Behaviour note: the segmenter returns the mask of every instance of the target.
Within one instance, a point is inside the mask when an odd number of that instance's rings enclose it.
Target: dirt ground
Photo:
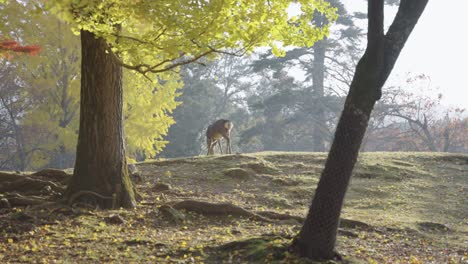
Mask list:
[[[46,207],[14,205],[12,209],[0,204],[0,263],[309,263],[288,253],[287,247],[300,228],[313,195],[326,155],[317,153],[262,152],[250,154],[186,158],[154,161],[136,164],[139,174],[134,180],[141,196],[138,207],[133,210],[99,210],[77,206],[69,207]],[[337,249],[344,257],[346,263],[468,263],[468,156],[436,153],[363,153],[359,158],[345,202],[339,234]],[[10,199],[12,203],[33,199],[45,202],[58,199],[67,175],[55,176],[38,173],[31,175],[23,173],[19,176],[45,182],[40,189],[32,190],[19,183],[17,193],[6,192],[18,179],[8,173],[0,173],[0,199]]]

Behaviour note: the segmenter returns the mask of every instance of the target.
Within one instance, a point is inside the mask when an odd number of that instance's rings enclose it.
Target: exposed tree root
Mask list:
[[[172,202],[165,205],[175,209],[182,210],[191,211],[207,215],[227,215],[248,217],[258,221],[267,222],[272,222],[276,220],[284,221],[285,220],[293,220],[300,224],[306,219],[303,217],[292,215],[279,213],[271,211],[253,212],[232,204],[230,203],[211,203],[203,201],[189,200],[184,200],[177,202]],[[367,224],[359,221],[341,218],[340,221],[340,227],[349,228],[372,228]]]
[[[360,221],[348,219],[342,218],[340,218],[339,226],[343,228],[359,228],[368,229],[372,227],[370,225]]]
[[[302,223],[305,219],[305,218],[298,216],[297,216],[286,214],[279,213],[271,211],[261,211],[263,212],[258,212],[256,213],[262,216],[270,219],[281,220],[295,220],[299,223]]]
[[[31,175],[27,175],[16,173],[0,173],[0,191],[2,194],[0,198],[2,198],[3,202],[0,206],[4,208],[15,207],[35,207],[50,204],[49,200],[51,197],[60,195],[64,191],[64,187],[52,181],[35,178],[39,173],[36,173]],[[51,170],[52,174],[59,170]],[[47,170],[39,174],[43,175]],[[59,171],[63,173],[65,172]]]
[[[56,181],[63,182],[67,181],[72,175],[65,172],[66,171],[56,169],[48,168],[46,168],[32,174],[32,175],[37,176],[38,176],[49,179],[50,180]]]
[[[98,206],[103,202],[108,201],[112,201],[112,208],[115,208],[115,198],[111,196],[105,196],[95,192],[93,191],[83,190],[77,192],[73,194],[68,198],[66,202],[68,206],[71,206],[79,201],[79,199],[85,196],[85,197],[89,197],[98,198],[94,203],[97,207]],[[89,205],[89,202],[84,203]]]
[[[12,207],[19,206],[26,206],[42,204],[48,201],[42,197],[38,196],[24,196],[20,194],[16,193],[9,193],[4,196],[4,197],[9,203]]]
[[[258,221],[267,222],[271,222],[273,221],[253,212],[247,210],[241,207],[228,203],[211,203],[202,201],[190,200],[183,200],[185,201],[176,202],[169,205],[175,209],[182,209],[208,215],[226,215],[241,216],[251,218]]]
[[[64,200],[58,200],[60,201],[46,201],[42,203],[31,206],[27,208],[27,211],[35,211],[46,210],[50,213],[52,213],[59,210],[63,208],[71,208],[62,201]]]
[[[51,181],[42,180],[20,175],[16,175],[16,180],[12,181],[5,181],[0,184],[0,192],[15,192],[32,193],[36,193],[49,188],[53,191],[57,193],[62,193],[64,190],[64,188],[55,183]]]
[[[0,172],[0,184],[4,183],[5,182],[11,182],[16,181],[25,177],[25,176],[20,174],[14,173],[10,173]]]

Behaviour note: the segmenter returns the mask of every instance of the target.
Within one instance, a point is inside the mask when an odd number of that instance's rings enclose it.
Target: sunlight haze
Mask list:
[[[397,76],[402,76],[408,72],[416,74],[425,74],[430,77],[435,87],[440,87],[440,91],[445,98],[444,103],[452,106],[456,106],[468,109],[468,91],[466,81],[468,54],[468,33],[463,27],[467,25],[465,13],[468,8],[468,1],[462,0],[453,0],[443,1],[431,0],[428,4],[423,14],[408,40],[397,62],[390,78]],[[357,11],[366,11],[366,1],[346,0],[343,1],[350,12]],[[394,12],[393,8],[386,7],[386,25],[388,26],[393,19]]]

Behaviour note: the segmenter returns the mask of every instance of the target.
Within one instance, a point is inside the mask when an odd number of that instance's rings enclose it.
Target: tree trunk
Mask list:
[[[315,119],[313,129],[313,151],[321,152],[325,151],[325,135],[323,130],[326,125],[325,118],[325,111],[323,103],[324,97],[324,79],[325,65],[326,39],[316,42],[313,48],[314,52],[313,70],[312,74],[313,84],[313,102],[315,103],[314,110],[314,115]],[[323,27],[323,22],[318,25]]]
[[[443,146],[442,151],[445,152],[449,152],[451,140],[449,126],[450,121],[447,121],[445,125],[446,127],[444,128],[443,137]],[[447,118],[448,120],[448,117]]]
[[[126,162],[123,123],[122,68],[114,55],[104,40],[87,31],[81,30],[82,53],[80,119],[80,125],[74,173],[66,191],[65,196],[69,203],[81,200],[82,196],[96,194],[93,198],[99,200],[99,205],[105,208],[125,207],[130,208],[135,206],[135,201],[132,183],[130,179]]]
[[[395,19],[385,36],[383,32],[384,0],[368,1],[368,42],[366,52],[358,63],[346,102],[335,133],[335,137],[306,219],[298,235],[293,241],[292,250],[301,256],[313,259],[332,259],[337,255],[334,251],[341,210],[348,185],[368,123],[369,118],[376,101],[381,97],[381,89],[389,75],[407,39],[427,4],[428,0],[401,0],[399,9]]]
[[[327,41],[325,37],[325,39],[315,42],[313,49],[314,55],[312,76],[313,102],[315,104],[313,108],[314,110],[314,124],[312,129],[313,137],[313,151],[321,152],[325,151],[325,141],[323,129],[326,126],[325,121],[325,111],[323,103],[324,95],[324,84],[325,62],[325,57]],[[314,16],[314,24],[319,27],[323,27],[326,22],[325,17],[321,14],[317,12]]]
[[[346,192],[353,169],[357,159],[360,146],[365,133],[370,115],[376,100],[371,98],[367,100],[360,100],[365,96],[364,91],[372,89],[376,87],[368,84],[359,84],[352,85],[335,133],[335,138],[332,145],[313,200],[305,222],[293,246],[299,255],[308,257],[314,259],[330,259],[334,257],[334,250],[340,214]],[[360,73],[356,72],[356,75],[367,74],[362,68]],[[361,91],[357,88],[364,88]],[[350,95],[355,93],[355,97]],[[364,85],[360,87],[356,85]]]

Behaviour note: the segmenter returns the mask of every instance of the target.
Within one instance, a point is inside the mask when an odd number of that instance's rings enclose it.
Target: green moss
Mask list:
[[[0,256],[0,262],[38,262],[51,256],[59,262],[70,260],[81,263],[95,262],[108,263],[308,263],[287,253],[288,244],[301,227],[299,222],[274,221],[269,223],[225,215],[211,215],[181,210],[171,210],[167,205],[177,201],[190,199],[217,203],[228,202],[254,212],[272,212],[305,218],[327,154],[298,152],[272,152],[219,156],[208,156],[141,163],[136,166],[145,177],[136,186],[143,198],[142,202],[132,210],[95,210],[64,208],[51,211],[28,210],[26,215],[17,211],[4,210],[0,228],[1,243],[5,250]],[[455,260],[463,258],[467,229],[465,218],[468,207],[466,195],[468,189],[466,155],[434,153],[382,153],[361,153],[345,199],[342,217],[353,221],[342,221],[337,243],[337,251],[362,262],[387,263],[406,263],[412,255],[423,263],[444,263],[453,256]],[[161,181],[173,187],[163,193],[154,191],[153,186]],[[113,214],[118,214],[125,222],[111,225],[106,219]],[[279,171],[274,174],[264,173],[267,168],[275,168]],[[24,255],[31,259],[22,261]]]
[[[277,174],[280,172],[274,165],[269,162],[268,162],[262,161],[264,162],[253,162],[242,164],[241,163],[241,168],[247,168],[253,170],[255,173],[260,174]]]
[[[233,179],[240,180],[246,180],[250,179],[251,175],[252,174],[248,171],[242,168],[228,168],[230,169],[223,170],[223,174],[228,177]]]
[[[226,244],[219,247],[223,259],[236,258],[240,260],[247,261],[250,263],[271,263],[276,262],[282,260],[286,257],[287,249],[287,242],[282,238],[278,237],[262,238],[257,237],[244,240],[234,241]]]

